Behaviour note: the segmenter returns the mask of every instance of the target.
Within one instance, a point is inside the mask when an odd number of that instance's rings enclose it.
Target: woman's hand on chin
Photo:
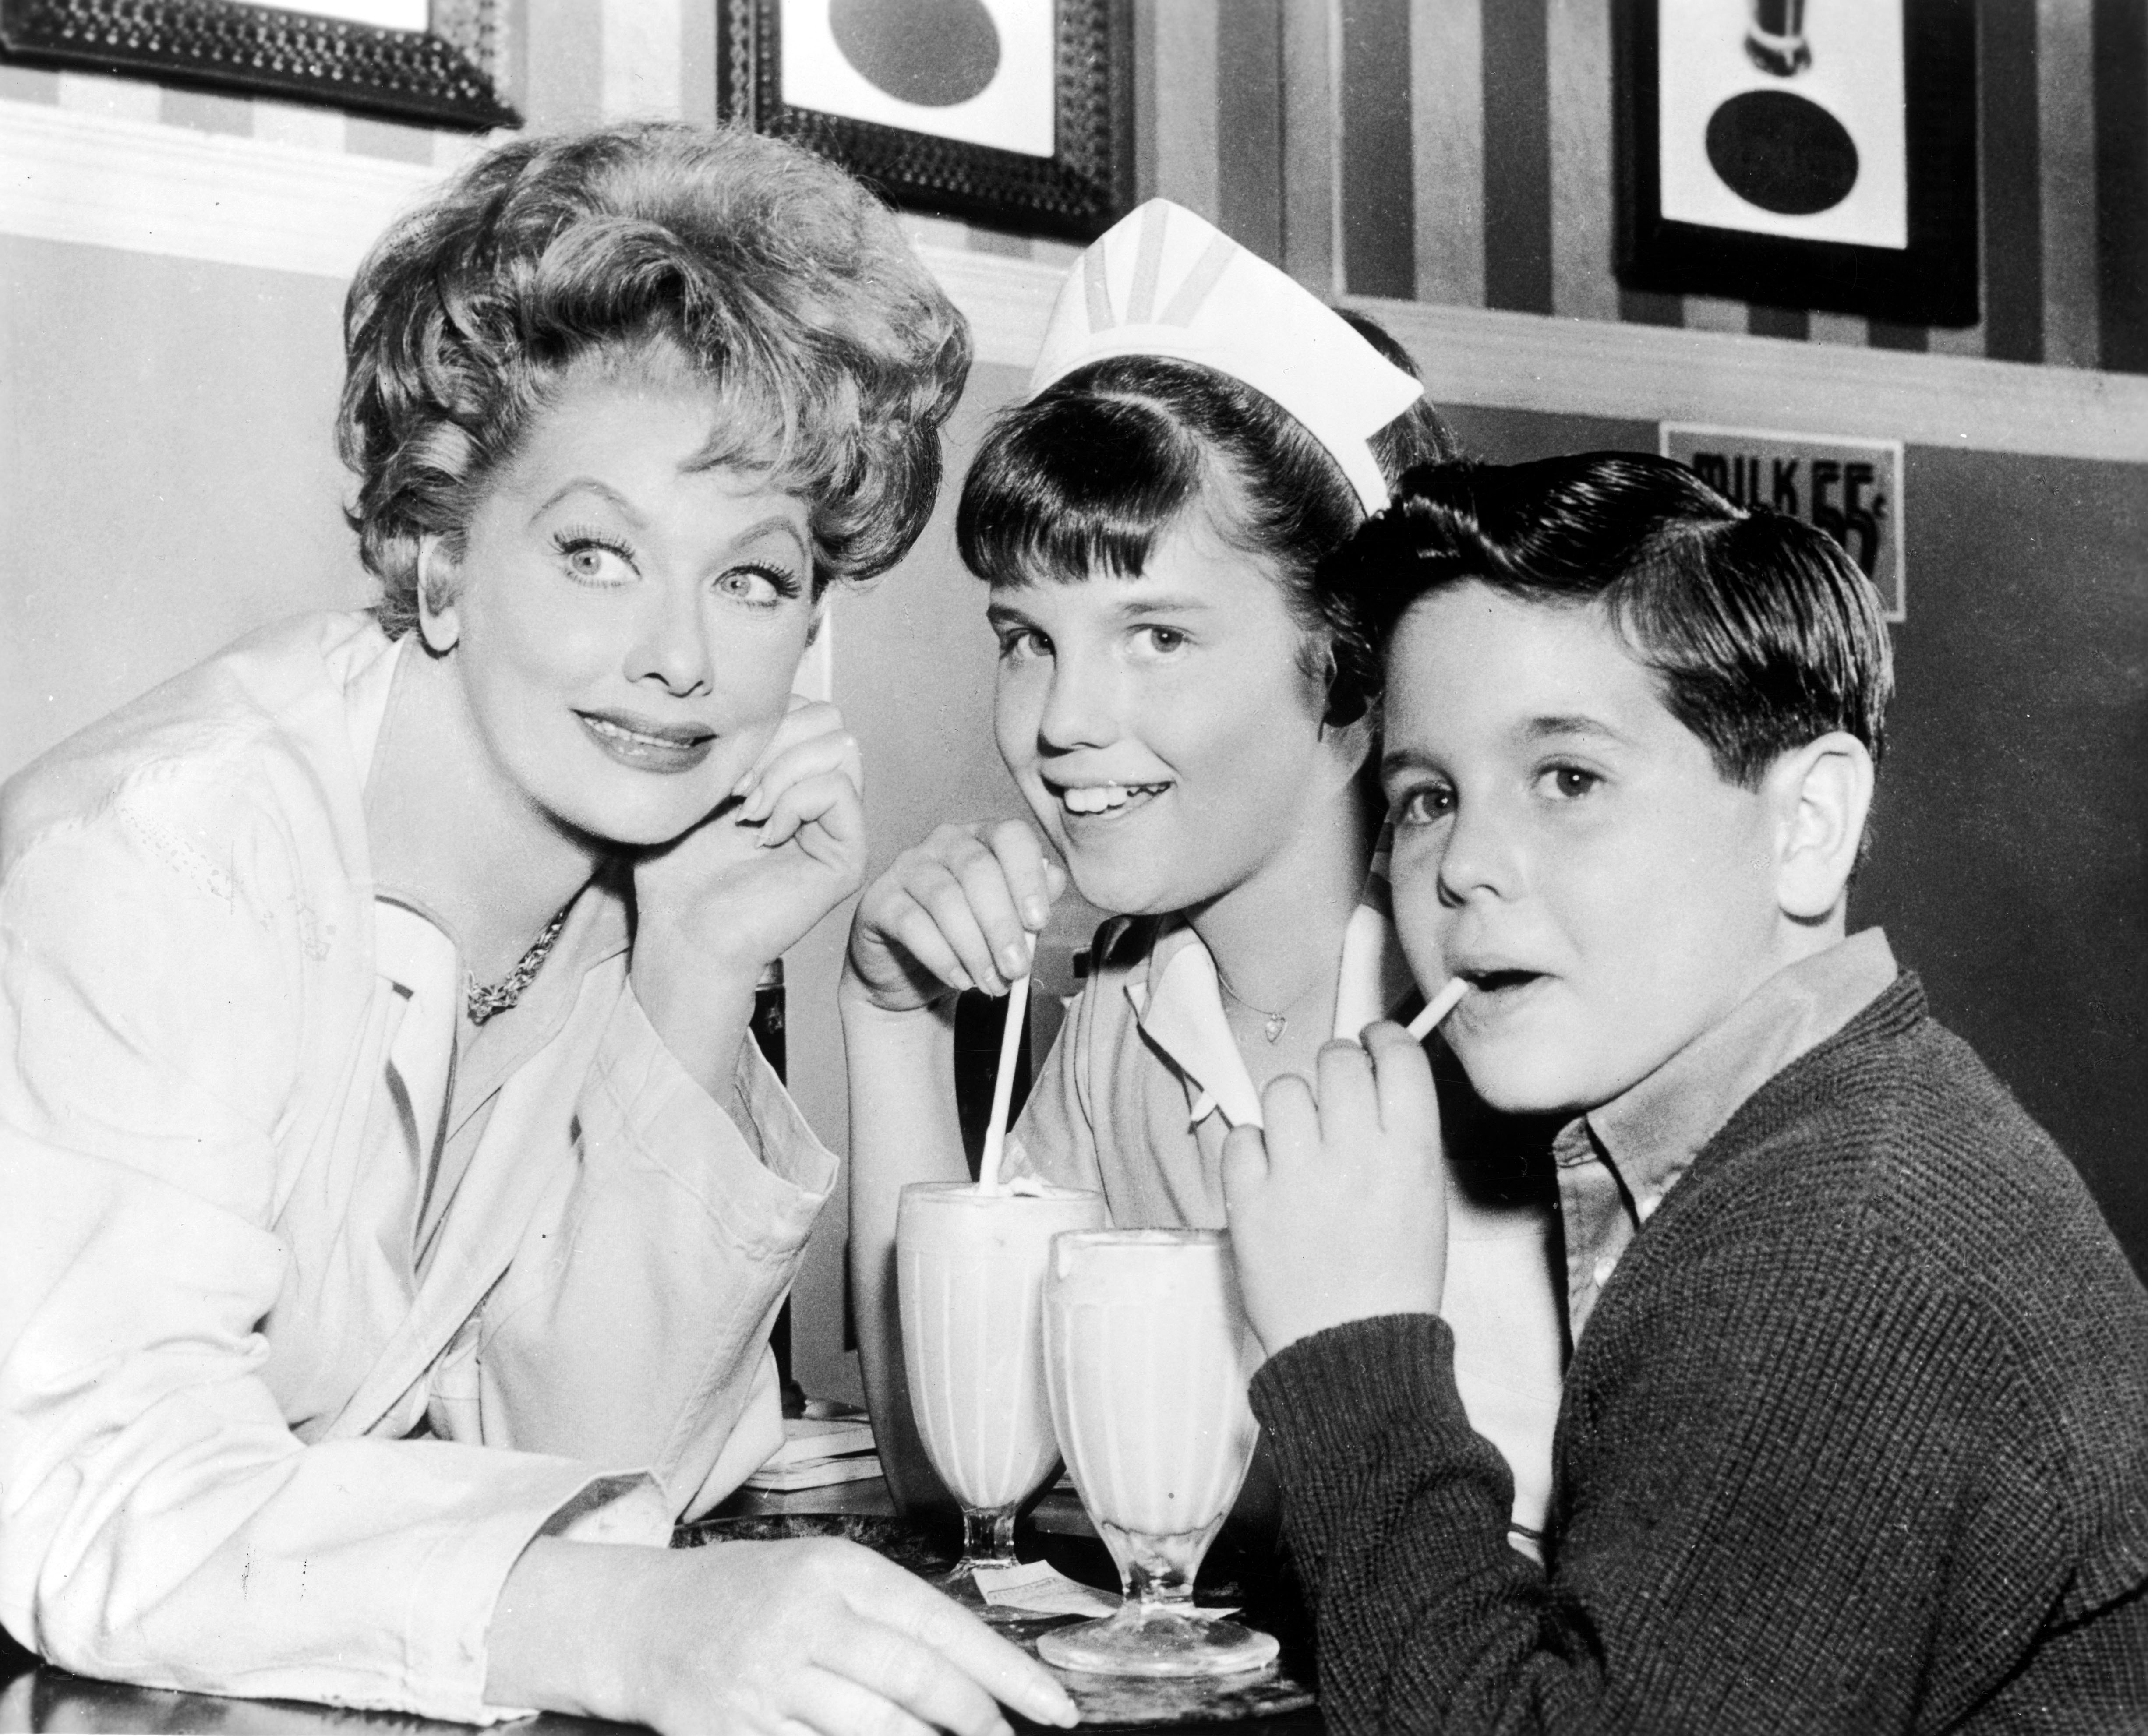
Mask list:
[[[676,1552],[538,1540],[509,1574],[488,1637],[488,1700],[643,1722],[665,1733],[783,1729],[849,1736],[946,1730],[965,1736],[1004,1736],[997,1699],[1039,1723],[1071,1725],[1073,1704],[1041,1666],[911,1574],[856,1545],[839,1539],[729,1543]]]
[[[675,1055],[704,1080],[725,1078],[750,1009],[754,986],[765,964],[780,956],[860,886],[867,859],[859,748],[833,705],[798,699],[740,788],[741,794],[681,838],[639,859],[634,870],[637,917],[631,972],[636,996]]]
[[[971,986],[998,996],[1027,970],[1033,941],[1067,881],[1064,869],[1049,856],[1036,830],[1021,820],[941,825],[921,844],[901,854],[865,891],[853,918],[841,991],[846,1003],[893,1012],[913,1012]]]

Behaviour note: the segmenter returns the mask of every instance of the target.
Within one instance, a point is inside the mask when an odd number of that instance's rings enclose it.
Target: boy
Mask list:
[[[1735,509],[1668,460],[1598,454],[1508,468],[1455,464],[1417,470],[1327,574],[1384,655],[1383,775],[1397,825],[1393,886],[1403,944],[1421,982],[1472,984],[1443,1033],[1482,1095],[1499,1108],[1569,1116],[1557,1144],[1571,1338],[1543,1566],[1507,1546],[1505,1474],[1457,1404],[1440,1303],[1445,1235],[1436,1111],[1423,1053],[1392,1025],[1322,1051],[1316,1082],[1282,1078],[1226,1151],[1225,1193],[1248,1312],[1270,1353],[1252,1397],[1277,1451],[1292,1551],[1317,1612],[1324,1713],[1337,1730],[2148,1729],[2148,1299],[2064,1156],[1961,1042],[1935,1023],[1877,930],[1846,936],[1845,892],[1862,841],[1892,673],[1870,589],[1830,541],[1792,519]]]

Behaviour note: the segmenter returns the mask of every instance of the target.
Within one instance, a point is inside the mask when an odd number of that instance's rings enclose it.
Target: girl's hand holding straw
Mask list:
[[[882,1012],[906,1013],[934,1006],[968,988],[1002,995],[1027,972],[1033,943],[1067,883],[1066,871],[1048,853],[1036,830],[1023,820],[940,825],[922,844],[903,852],[865,889],[853,920],[844,975],[845,996]]]

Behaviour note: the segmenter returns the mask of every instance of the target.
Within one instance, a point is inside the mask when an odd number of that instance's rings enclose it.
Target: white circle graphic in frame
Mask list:
[[[1055,154],[1055,6],[1052,0],[782,0],[780,95],[785,105],[1047,159]]]
[[[1799,38],[1805,52],[1776,70],[1749,51],[1752,13],[1731,0],[1658,0],[1658,140],[1660,208],[1665,220],[1732,231],[1897,249],[1908,246],[1904,0],[1803,0]]]

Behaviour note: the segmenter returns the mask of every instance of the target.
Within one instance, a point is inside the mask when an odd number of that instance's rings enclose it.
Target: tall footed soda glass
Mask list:
[[[988,1620],[1016,1621],[986,1602],[974,1579],[977,1568],[1016,1566],[1011,1532],[1017,1508],[1049,1476],[1060,1458],[1045,1387],[1041,1328],[1041,1289],[1053,1237],[1061,1232],[1097,1227],[1107,1222],[1103,1196],[1096,1192],[1045,1187],[1036,1192],[985,1192],[968,1183],[916,1183],[904,1187],[897,1210],[896,1272],[904,1356],[912,1412],[927,1458],[963,1509],[965,1535],[962,1558],[937,1587]]]
[[[1256,1352],[1238,1297],[1224,1232],[1131,1230],[1066,1233],[1055,1242],[1044,1294],[1044,1338],[1052,1418],[1066,1460],[1087,1510],[1118,1566],[1127,1598],[1114,1616],[1044,1633],[1037,1643],[1044,1660],[1067,1669],[1147,1677],[1197,1676],[1245,1671],[1269,1663],[1279,1650],[1275,1638],[1227,1620],[1205,1620],[1191,1614],[1194,1575],[1240,1489],[1258,1432],[1246,1395]]]

